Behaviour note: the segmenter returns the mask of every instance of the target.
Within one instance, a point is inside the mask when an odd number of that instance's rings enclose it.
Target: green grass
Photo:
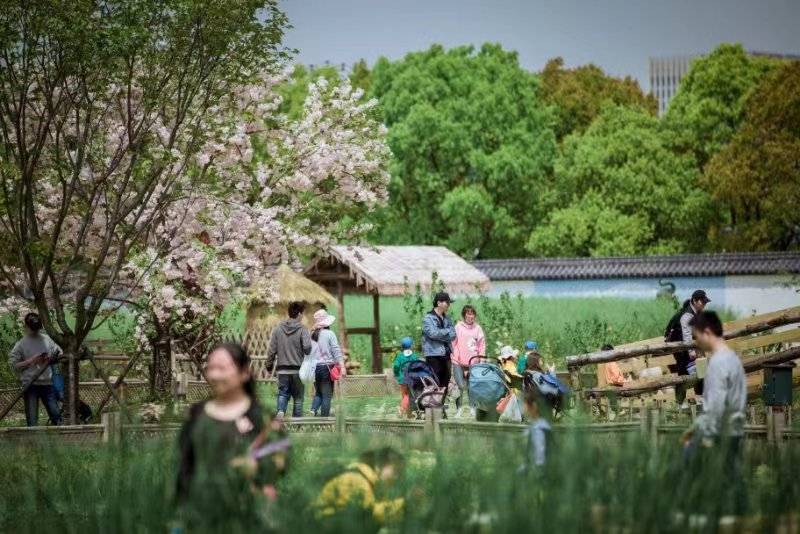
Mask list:
[[[279,485],[279,503],[268,514],[274,528],[282,532],[327,532],[346,523],[348,533],[372,532],[377,529],[354,511],[344,512],[342,518],[317,521],[311,505],[323,484],[366,449],[388,444],[402,451],[407,461],[404,478],[393,488],[378,488],[380,494],[403,496],[406,500],[405,514],[391,527],[398,532],[580,532],[584,531],[652,532],[689,532],[678,513],[703,515],[708,525],[696,531],[712,531],[730,497],[714,450],[705,462],[689,470],[683,466],[678,445],[670,438],[657,448],[637,434],[603,436],[556,432],[549,451],[547,468],[527,475],[517,472],[524,459],[525,445],[522,436],[506,435],[497,439],[460,435],[437,444],[427,440],[369,434],[297,436],[288,475]],[[99,446],[71,446],[60,443],[35,447],[0,446],[0,532],[164,532],[174,515],[171,499],[177,456],[173,440],[157,440],[114,447]],[[754,442],[746,448],[744,466],[750,521],[762,521],[751,531],[773,531],[779,518],[800,508],[800,482],[794,468],[800,461],[800,448],[796,443],[777,448]],[[206,512],[233,521],[232,512],[220,506]],[[250,524],[246,531],[262,530]]]

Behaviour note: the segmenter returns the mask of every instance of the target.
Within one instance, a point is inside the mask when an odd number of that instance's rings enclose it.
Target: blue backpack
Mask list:
[[[491,363],[479,363],[469,367],[469,397],[472,405],[476,408],[486,411],[490,411],[495,409],[497,404],[502,397],[506,395],[508,389],[503,371],[496,365]]]
[[[560,411],[562,405],[565,398],[567,398],[570,392],[569,388],[555,376],[549,373],[543,373],[536,371],[526,371],[523,383],[525,388],[530,387],[536,387],[541,394],[556,411]]]

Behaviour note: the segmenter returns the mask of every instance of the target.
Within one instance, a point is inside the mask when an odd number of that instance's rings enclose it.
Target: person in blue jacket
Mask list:
[[[422,351],[423,355],[435,374],[440,387],[448,387],[451,375],[451,362],[452,342],[456,336],[454,324],[447,314],[452,300],[447,292],[439,292],[434,297],[432,310],[425,315],[422,326]]]

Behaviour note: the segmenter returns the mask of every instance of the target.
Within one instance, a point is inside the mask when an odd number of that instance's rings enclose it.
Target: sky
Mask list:
[[[362,57],[372,64],[380,55],[396,60],[409,52],[424,49],[437,42],[447,47],[498,41],[505,48],[518,51],[522,67],[539,71],[550,57],[561,56],[568,67],[592,62],[614,76],[630,75],[638,79],[644,91],[649,91],[648,58],[706,53],[722,42],[741,42],[748,50],[800,54],[800,0],[404,0],[279,0],[293,27],[286,34],[285,45],[298,49],[297,61],[307,64],[344,63],[350,65]]]

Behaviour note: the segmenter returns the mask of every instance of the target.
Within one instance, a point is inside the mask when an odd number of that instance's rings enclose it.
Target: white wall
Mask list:
[[[800,306],[800,295],[797,291],[797,280],[789,275],[770,275],[764,276],[693,277],[662,279],[676,284],[676,295],[681,301],[689,297],[695,289],[705,289],[712,300],[712,307],[720,309],[726,308],[741,316],[764,313],[794,306]],[[659,279],[650,278],[630,279],[555,280],[537,281],[493,281],[490,295],[498,295],[505,291],[514,294],[521,293],[526,296],[536,296],[556,298],[577,298],[584,297],[643,299],[654,299],[659,289]]]

